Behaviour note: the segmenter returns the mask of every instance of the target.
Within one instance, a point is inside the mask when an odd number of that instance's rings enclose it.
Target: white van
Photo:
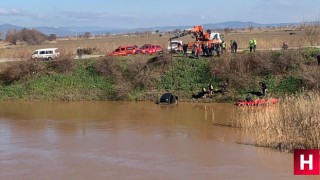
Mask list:
[[[48,48],[44,49],[41,49],[35,50],[32,54],[31,58],[34,59],[44,59],[48,60],[56,58],[60,56],[60,53],[58,48]]]

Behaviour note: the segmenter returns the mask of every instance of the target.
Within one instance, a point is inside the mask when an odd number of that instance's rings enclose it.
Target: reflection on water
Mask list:
[[[152,103],[116,102],[36,103],[2,102],[0,106],[0,179],[149,179],[213,179],[218,177],[222,179],[239,179],[271,177],[292,179],[292,155],[275,152],[271,150],[238,144],[248,142],[248,136],[239,130],[229,127],[234,108],[231,104],[199,104],[181,103],[169,106],[160,106]]]

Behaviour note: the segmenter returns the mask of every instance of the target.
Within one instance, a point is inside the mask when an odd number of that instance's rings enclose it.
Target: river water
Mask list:
[[[293,176],[293,155],[248,145],[253,139],[242,130],[231,128],[230,123],[234,108],[231,104],[203,104],[181,103],[177,105],[160,106],[150,102],[74,102],[70,103],[52,102],[48,103],[36,102],[0,102],[0,179],[140,179],[278,179],[303,179],[303,176]]]

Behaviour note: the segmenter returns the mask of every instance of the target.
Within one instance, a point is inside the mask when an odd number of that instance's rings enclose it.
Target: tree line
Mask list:
[[[5,41],[6,41],[14,45],[16,45],[20,40],[20,42],[24,42],[31,45],[40,44],[47,40],[52,41],[56,40],[56,36],[55,34],[51,34],[48,36],[34,29],[30,29],[24,28],[20,30],[14,29],[8,30],[8,32],[6,34]]]

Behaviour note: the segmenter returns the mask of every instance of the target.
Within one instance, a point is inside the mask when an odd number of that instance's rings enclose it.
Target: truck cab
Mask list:
[[[173,41],[169,41],[168,44],[167,50],[170,52],[181,52],[182,50],[183,41],[181,40],[171,40]]]

